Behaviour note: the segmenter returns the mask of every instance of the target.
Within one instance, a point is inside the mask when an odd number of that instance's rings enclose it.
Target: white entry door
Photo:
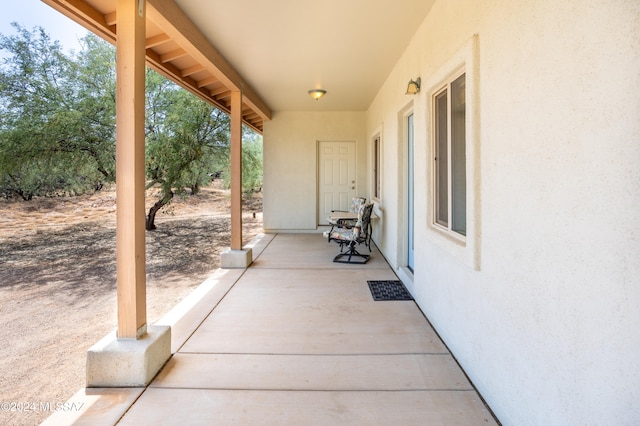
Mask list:
[[[318,169],[319,173],[318,180],[318,221],[320,225],[326,225],[329,214],[332,210],[348,210],[352,202],[352,198],[356,196],[355,150],[355,142],[335,142],[319,141],[318,146]]]

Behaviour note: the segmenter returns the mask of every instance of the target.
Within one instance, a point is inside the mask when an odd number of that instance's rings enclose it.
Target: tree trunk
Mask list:
[[[190,186],[191,194],[193,195],[197,195],[200,191],[200,186],[197,182],[195,183],[194,183]]]
[[[146,218],[145,229],[149,231],[156,229],[155,222],[155,218],[156,214],[162,207],[166,205],[170,202],[174,195],[173,191],[171,191],[165,195],[153,205],[150,209],[148,214]]]

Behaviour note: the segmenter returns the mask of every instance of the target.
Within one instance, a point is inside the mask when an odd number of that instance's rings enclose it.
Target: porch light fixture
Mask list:
[[[317,101],[327,93],[326,90],[318,89],[308,90],[309,95]]]
[[[420,92],[421,78],[419,77],[415,80],[411,80],[409,81],[406,93],[408,95],[414,95]]]

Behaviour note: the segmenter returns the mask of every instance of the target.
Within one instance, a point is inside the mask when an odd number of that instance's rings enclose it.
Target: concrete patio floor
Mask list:
[[[82,389],[68,402],[82,404],[82,409],[56,413],[43,424],[198,425],[222,424],[259,425],[488,425],[496,423],[471,384],[413,301],[373,301],[366,280],[393,280],[397,278],[375,246],[370,261],[364,265],[342,265],[331,262],[338,249],[335,244],[329,244],[318,234],[278,234],[264,236],[254,242],[254,263],[245,270],[219,270],[159,323],[172,325],[172,358],[147,388],[110,389]]]

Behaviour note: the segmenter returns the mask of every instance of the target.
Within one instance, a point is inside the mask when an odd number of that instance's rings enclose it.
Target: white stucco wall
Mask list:
[[[640,95],[640,1],[546,0],[533,1],[438,0],[379,93],[367,114],[367,140],[382,131],[384,175],[381,221],[373,236],[394,267],[403,265],[401,226],[403,218],[403,151],[398,123],[400,112],[411,106],[415,113],[416,197],[416,271],[410,286],[418,302],[493,410],[504,425],[640,424]],[[428,83],[468,44],[473,35],[478,34],[478,134],[474,146],[475,174],[468,176],[468,196],[477,197],[469,213],[476,218],[477,265],[446,246],[428,224],[430,180],[428,102]],[[423,79],[423,91],[415,97],[403,95],[408,80],[419,76]]]
[[[365,142],[366,112],[276,112],[270,121],[264,123],[264,204],[263,208],[264,228],[266,232],[289,232],[315,231],[317,227],[317,141],[356,141],[357,194],[367,192],[367,148]]]

